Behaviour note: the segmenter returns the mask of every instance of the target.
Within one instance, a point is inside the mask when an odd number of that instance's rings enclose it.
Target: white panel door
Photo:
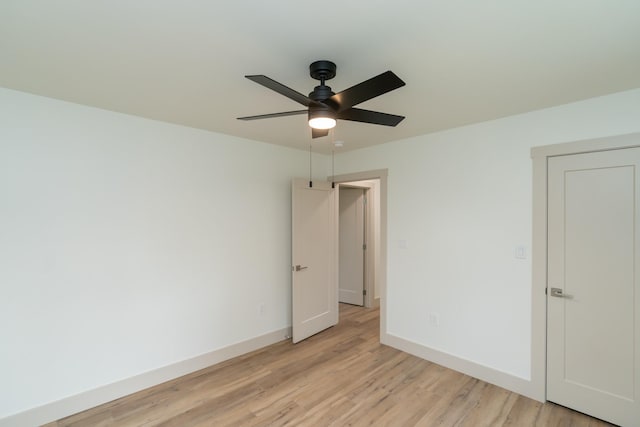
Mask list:
[[[638,278],[640,263],[637,249],[640,245],[640,147],[549,158],[548,167],[548,300],[547,399],[622,426],[640,426],[640,286]]]
[[[364,189],[358,188],[340,187],[339,194],[339,301],[360,306],[364,305],[364,256],[365,232]]]
[[[336,272],[337,256],[336,192],[331,187],[331,183],[316,181],[309,188],[309,181],[295,178],[292,183],[292,337],[294,344],[338,323],[337,270]]]

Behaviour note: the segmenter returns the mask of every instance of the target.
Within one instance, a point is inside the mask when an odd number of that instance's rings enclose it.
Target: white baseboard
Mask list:
[[[381,334],[381,343],[398,349],[410,354],[484,381],[536,400],[541,401],[539,394],[535,392],[532,382],[523,378],[494,369],[463,358],[458,357],[444,352],[427,347],[409,340],[386,333]]]
[[[281,341],[287,337],[291,336],[291,328],[285,328],[216,350],[167,366],[160,368],[72,396],[37,407],[0,419],[0,427],[32,427],[51,422],[133,393],[185,375]]]

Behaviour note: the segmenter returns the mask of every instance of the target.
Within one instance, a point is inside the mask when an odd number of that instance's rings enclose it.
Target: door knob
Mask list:
[[[295,267],[295,271],[300,271],[308,268],[308,266],[306,266],[296,265]]]

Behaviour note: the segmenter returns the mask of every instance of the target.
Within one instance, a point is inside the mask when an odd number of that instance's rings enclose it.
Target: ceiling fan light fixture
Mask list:
[[[334,128],[336,125],[336,120],[330,117],[316,117],[309,120],[309,127],[316,129],[325,130]]]
[[[313,108],[309,110],[309,118],[308,122],[310,127],[314,129],[324,130],[333,129],[336,125],[336,120],[334,116],[333,112],[328,109],[321,109]]]

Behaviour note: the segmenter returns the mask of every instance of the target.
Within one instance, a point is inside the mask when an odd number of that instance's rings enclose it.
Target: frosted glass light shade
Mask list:
[[[309,126],[315,129],[321,129],[323,130],[330,129],[336,126],[336,120],[330,117],[316,117],[309,119]]]

